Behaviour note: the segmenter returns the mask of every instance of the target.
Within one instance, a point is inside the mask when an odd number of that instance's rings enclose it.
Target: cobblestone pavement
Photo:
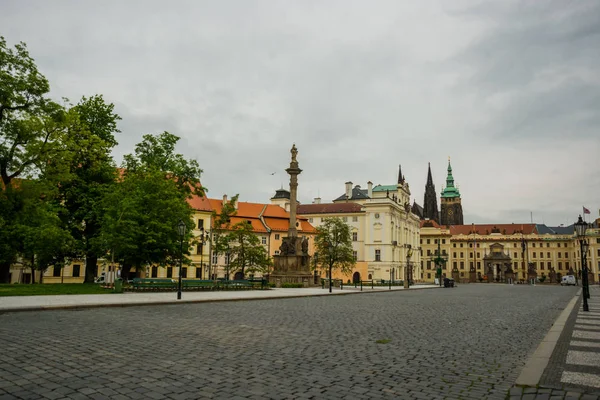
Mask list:
[[[600,286],[591,287],[588,312],[584,312],[581,298],[565,324],[565,328],[558,341],[547,368],[542,376],[539,387],[535,388],[513,388],[510,392],[510,400],[530,399],[535,400],[558,399],[575,399],[596,400],[600,399]]]
[[[253,399],[273,398],[324,399],[410,398],[419,399],[504,399],[526,361],[575,292],[576,288],[515,285],[476,284],[445,289],[256,301],[34,312],[0,314],[0,399],[190,399],[194,398]]]

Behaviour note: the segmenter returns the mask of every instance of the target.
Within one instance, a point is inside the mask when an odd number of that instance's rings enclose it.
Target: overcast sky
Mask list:
[[[292,142],[299,148],[298,160],[303,171],[299,178],[299,200],[305,204],[318,196],[329,202],[343,193],[346,180],[365,187],[369,179],[375,184],[395,184],[399,163],[415,198],[422,205],[429,161],[438,195],[446,178],[447,158],[451,156],[455,179],[461,191],[465,223],[516,223],[533,221],[553,225],[573,223],[585,204],[596,219],[600,203],[600,1],[346,1],[224,1],[44,1],[0,0],[0,34],[11,44],[24,40],[43,74],[51,81],[52,96],[76,101],[83,95],[103,94],[122,117],[116,160],[130,152],[143,134],[167,131],[182,137],[179,151],[198,160],[204,170],[202,181],[212,198],[239,193],[241,201],[268,202],[277,188],[289,185],[284,170],[289,164]]]

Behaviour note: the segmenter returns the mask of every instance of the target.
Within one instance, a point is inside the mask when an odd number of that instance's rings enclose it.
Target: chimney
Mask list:
[[[238,200],[237,197],[234,203],[234,209],[236,209],[237,211],[238,207]]]
[[[350,199],[352,196],[352,182],[350,181],[345,183],[346,189],[346,195],[347,199]]]
[[[314,197],[313,204],[321,204],[321,198],[319,197],[315,198]]]
[[[223,196],[223,204],[224,206],[227,202],[228,201],[227,196],[225,193]]]
[[[371,198],[372,198],[372,191],[373,183],[370,181],[367,182],[368,188],[368,197]]]

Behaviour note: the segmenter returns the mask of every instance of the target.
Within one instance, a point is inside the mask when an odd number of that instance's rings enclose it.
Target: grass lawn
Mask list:
[[[22,296],[45,295],[85,294],[103,294],[112,293],[112,289],[104,289],[98,284],[88,284],[74,283],[72,284],[0,284],[0,297],[5,296]]]

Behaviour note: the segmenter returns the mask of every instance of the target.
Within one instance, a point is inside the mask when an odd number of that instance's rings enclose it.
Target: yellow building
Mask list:
[[[409,273],[413,280],[419,280],[421,275],[419,244],[419,217],[411,212],[409,186],[400,171],[398,183],[394,185],[374,185],[369,181],[366,190],[357,185],[353,187],[352,181],[346,183],[345,192],[331,203],[322,203],[318,197],[312,204],[298,206],[298,213],[307,218],[317,228],[325,218],[339,217],[350,226],[355,256],[357,263],[353,272],[342,277],[347,281],[350,276],[352,281],[365,280],[404,280]]]
[[[421,224],[420,237],[422,257],[422,279],[432,283],[436,276],[435,260],[439,251],[447,261],[443,266],[443,275],[467,282],[474,280],[478,282],[492,280],[502,282],[509,272],[515,281],[527,281],[529,274],[529,267],[533,268],[538,278],[549,277],[552,271],[562,276],[570,274],[580,275],[581,267],[579,245],[574,233],[574,227],[549,227],[538,224],[480,224],[441,226],[431,220],[423,220]],[[599,271],[600,265],[600,232],[597,221],[588,232],[588,239],[590,246],[588,253],[588,267],[590,271],[590,284],[600,279]]]

